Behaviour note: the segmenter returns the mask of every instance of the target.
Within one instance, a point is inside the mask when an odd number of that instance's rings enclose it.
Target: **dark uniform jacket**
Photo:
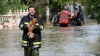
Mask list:
[[[74,9],[80,12],[82,11],[82,6],[80,4],[76,4],[78,5],[75,5]]]
[[[41,30],[43,30],[43,22],[41,18],[40,18],[36,15],[34,15],[35,19],[36,17],[38,22],[36,23],[36,27],[33,31],[34,35],[35,33],[35,39],[34,37],[32,41],[34,42],[33,43],[35,49],[36,46],[36,48],[41,46]],[[28,47],[28,44],[29,40],[27,35],[28,31],[27,23],[28,24],[29,24],[31,17],[30,19],[29,15],[27,15],[23,17],[20,22],[19,27],[22,31],[23,29],[22,42],[22,47]]]

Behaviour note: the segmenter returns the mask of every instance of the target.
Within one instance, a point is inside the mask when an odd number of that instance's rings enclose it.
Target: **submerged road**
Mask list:
[[[100,56],[100,26],[96,24],[88,25],[88,24],[84,26],[77,26],[73,27],[73,26],[66,27],[54,26],[54,27],[50,25],[51,26],[47,25],[49,26],[46,25],[44,30],[42,32],[42,48],[40,50],[40,56]],[[23,48],[21,46],[21,41],[22,31],[18,29],[0,29],[0,56],[24,56],[23,53]]]

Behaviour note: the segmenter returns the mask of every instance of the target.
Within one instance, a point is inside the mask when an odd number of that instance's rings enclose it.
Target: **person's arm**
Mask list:
[[[25,24],[24,20],[24,17],[23,17],[20,22],[19,27],[21,30],[24,30],[28,28],[27,26],[27,22],[25,25],[24,22]]]
[[[54,22],[54,18],[53,16],[52,22]]]
[[[66,8],[67,11],[71,11],[69,9],[69,5],[67,5]]]

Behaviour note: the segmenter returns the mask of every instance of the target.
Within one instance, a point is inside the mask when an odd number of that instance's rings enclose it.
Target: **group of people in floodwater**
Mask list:
[[[74,7],[72,3],[73,2],[69,2],[66,6],[65,5],[63,11],[68,11],[69,13],[70,18],[71,20],[69,21],[73,22],[70,24],[74,25],[77,25],[82,26],[81,20],[83,20],[83,10],[81,4],[77,2],[76,1]],[[58,14],[54,16],[52,20],[54,23],[53,25],[56,25],[58,22],[60,17],[59,13],[60,15],[59,11]],[[56,23],[55,20],[55,16],[56,18]]]

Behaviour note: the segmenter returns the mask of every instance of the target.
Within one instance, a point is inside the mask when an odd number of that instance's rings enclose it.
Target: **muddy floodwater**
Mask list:
[[[44,30],[42,32],[42,48],[40,48],[40,56],[100,56],[100,26],[95,24],[96,25],[92,24],[94,25],[77,26],[62,27],[58,26],[54,26],[50,25],[49,27],[49,25],[45,26]],[[21,41],[22,31],[18,29],[0,29],[0,56],[24,56],[23,53],[23,48],[21,46]]]

